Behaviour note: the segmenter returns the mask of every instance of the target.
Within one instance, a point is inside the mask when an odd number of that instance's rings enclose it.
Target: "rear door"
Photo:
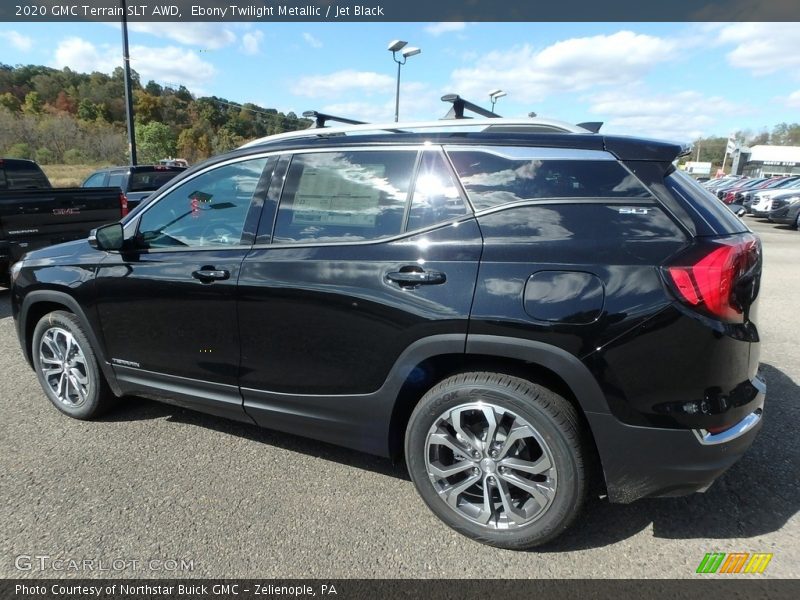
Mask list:
[[[314,426],[314,437],[374,451],[386,438],[377,428],[380,407],[372,403],[405,350],[432,339],[449,340],[452,352],[463,352],[482,242],[480,233],[440,149],[397,148],[300,153],[283,159],[269,192],[257,246],[244,260],[239,281],[239,318],[242,347],[240,384],[246,411],[261,425],[305,433]]]

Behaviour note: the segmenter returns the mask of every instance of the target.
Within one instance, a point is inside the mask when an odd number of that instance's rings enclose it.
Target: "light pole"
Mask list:
[[[494,115],[495,110],[494,109],[496,103],[498,99],[507,95],[507,93],[501,89],[497,89],[490,92],[489,95],[491,103],[491,111]]]
[[[127,125],[130,157],[130,165],[137,165],[137,156],[135,134],[133,115],[133,104],[132,89],[130,70],[130,61],[128,40],[127,21],[126,15],[127,11],[126,0],[121,0],[122,16],[122,32],[123,54],[124,80]]]
[[[421,53],[421,49],[414,47],[406,47],[408,42],[400,40],[394,40],[388,45],[388,50],[392,52],[393,59],[397,64],[396,102],[395,105],[395,122],[399,121],[399,106],[400,84],[401,66],[404,65],[409,57],[417,55]],[[397,53],[400,52],[401,59],[398,60]]]

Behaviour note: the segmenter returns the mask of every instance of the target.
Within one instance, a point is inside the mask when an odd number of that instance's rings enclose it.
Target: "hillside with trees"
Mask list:
[[[32,65],[11,67],[0,63],[0,156],[36,159],[41,164],[127,164],[127,136],[125,122],[124,73],[120,66],[110,75],[97,72],[87,74]],[[140,163],[153,162],[168,156],[179,156],[195,163],[210,156],[232,149],[253,138],[308,127],[311,122],[292,113],[285,114],[249,103],[241,104],[219,97],[197,97],[184,87],[173,88],[150,81],[143,86],[135,70],[132,74],[138,158]],[[735,134],[741,144],[800,145],[800,123],[782,123],[759,133],[740,131]],[[695,140],[695,150],[687,160],[699,160],[721,165],[727,141],[726,137],[708,137]]]
[[[119,67],[110,75],[101,73],[81,74],[66,68],[62,70],[32,65],[11,67],[0,63],[0,156],[36,159],[40,164],[124,164],[128,162],[125,118],[124,71]],[[184,87],[173,88],[150,81],[144,86],[134,70],[132,75],[138,159],[140,163],[154,162],[167,156],[179,156],[194,163],[213,155],[230,150],[253,138],[309,127],[310,122],[290,112],[286,114],[249,103],[241,104],[219,97],[197,97]]]

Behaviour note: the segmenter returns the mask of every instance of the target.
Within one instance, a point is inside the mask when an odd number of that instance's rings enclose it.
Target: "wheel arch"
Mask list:
[[[51,312],[61,310],[71,313],[77,318],[94,351],[103,374],[112,390],[117,396],[121,393],[114,373],[106,357],[105,349],[90,323],[84,310],[76,299],[66,293],[54,290],[36,290],[26,294],[20,306],[18,321],[18,328],[19,336],[24,355],[29,365],[33,368],[32,352],[33,334],[37,324],[42,317]]]
[[[562,396],[575,405],[583,421],[595,453],[599,461],[599,454],[590,422],[590,413],[609,413],[608,405],[598,384],[586,366],[575,356],[557,347],[539,342],[501,336],[481,335],[470,335],[467,339],[464,353],[435,354],[427,357],[412,368],[397,396],[391,415],[389,427],[389,453],[393,460],[399,460],[402,456],[405,431],[411,412],[424,394],[438,382],[456,373],[474,370],[490,370],[520,377],[543,386]]]

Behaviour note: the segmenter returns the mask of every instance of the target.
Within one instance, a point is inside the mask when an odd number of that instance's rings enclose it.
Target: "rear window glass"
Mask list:
[[[0,169],[0,188],[12,190],[50,188],[50,184],[46,177],[36,164],[24,162],[16,163],[8,161]]]
[[[160,171],[140,172],[136,172],[131,175],[127,191],[131,192],[148,191],[152,191],[156,190],[182,172],[178,170],[158,170]]]
[[[650,193],[634,176],[614,160],[519,159],[501,156],[485,151],[451,151],[449,155],[465,189],[476,210],[481,210],[504,204],[534,199],[578,198],[650,198]]]

